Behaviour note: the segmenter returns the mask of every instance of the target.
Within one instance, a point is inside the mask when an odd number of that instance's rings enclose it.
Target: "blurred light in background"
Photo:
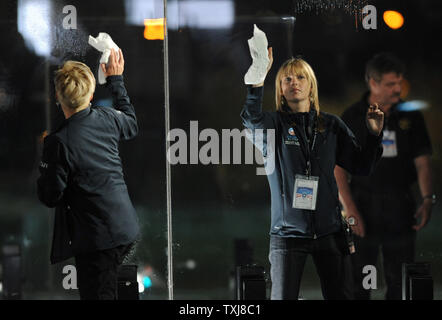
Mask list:
[[[400,98],[404,100],[408,95],[410,91],[411,86],[409,81],[405,78],[403,78],[401,85],[401,91]]]
[[[196,261],[192,259],[188,259],[188,260],[176,263],[176,268],[179,269],[183,269],[192,270],[196,269],[197,265],[197,263]]]
[[[160,18],[158,19],[145,19],[144,22],[145,27],[144,34],[144,38],[148,40],[164,40],[164,18]]]
[[[421,100],[410,100],[412,101],[408,101],[401,103],[399,103],[397,107],[397,110],[407,112],[420,110],[424,110],[429,108],[429,104],[425,101]]]
[[[39,56],[50,56],[52,44],[51,37],[51,16],[52,8],[49,0],[19,0],[17,4],[17,20],[18,30],[24,38],[26,46],[30,49],[35,51]]]
[[[151,281],[150,277],[146,276],[143,279],[143,285],[145,289],[147,289],[151,287],[152,285],[152,279]]]
[[[180,28],[187,27],[199,29],[227,29],[233,26],[235,13],[233,0],[189,0],[185,1],[169,0],[167,4],[168,12],[168,26],[169,30],[177,30]],[[164,18],[162,0],[125,0],[126,16],[127,24],[143,26],[145,19],[155,19]]]
[[[186,265],[187,269],[192,270],[196,268],[196,261],[192,259],[190,259],[186,261]]]
[[[137,274],[137,278],[139,293],[142,293],[149,289],[154,288],[161,288],[165,289],[167,286],[166,280],[161,275],[156,272],[151,265],[147,264],[140,266],[139,270],[140,270]]]
[[[398,29],[402,27],[404,23],[404,18],[402,14],[396,11],[390,10],[384,12],[383,17],[384,22],[392,29]]]
[[[174,0],[176,1],[168,1],[168,7],[169,29],[176,29],[184,27],[189,27],[199,29],[228,29],[232,27],[234,22],[234,16],[235,12],[234,8],[234,4],[232,0],[203,0],[181,1]]]
[[[138,291],[139,293],[143,293],[146,290],[152,287],[152,281],[150,277],[142,274],[138,274],[137,277],[138,287]]]
[[[163,18],[164,14],[163,4],[163,0],[125,0],[126,18],[126,22],[131,25],[143,26],[145,19],[152,19]]]
[[[140,293],[144,292],[145,288],[144,284],[143,277],[141,274],[137,274],[138,291]]]

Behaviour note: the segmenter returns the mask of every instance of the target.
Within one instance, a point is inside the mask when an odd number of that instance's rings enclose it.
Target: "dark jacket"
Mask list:
[[[264,143],[263,151],[265,159],[269,160],[271,155],[267,153],[267,149],[274,153],[274,164],[275,168],[268,176],[271,193],[271,227],[270,234],[283,237],[316,238],[342,230],[341,210],[339,205],[337,184],[334,175],[334,169],[336,164],[344,168],[353,174],[368,175],[374,168],[382,153],[381,140],[383,136],[368,135],[364,150],[359,146],[353,134],[339,117],[321,111],[319,117],[313,109],[308,113],[274,112],[262,112],[262,105],[263,87],[255,88],[248,86],[248,93],[245,105],[241,113],[244,126],[250,129],[275,129],[275,145],[273,151],[268,148],[268,141]],[[306,174],[308,157],[311,164],[311,175],[319,177],[319,183],[316,210],[306,210],[292,208],[296,174]],[[312,148],[309,158],[306,146],[308,137]],[[316,139],[313,139],[313,131],[317,130]],[[289,133],[290,128],[294,129],[294,135]],[[315,140],[314,146],[312,140]]]
[[[133,242],[138,236],[139,232],[138,218],[131,202],[125,182],[118,148],[120,140],[134,139],[138,131],[136,115],[125,88],[122,76],[109,76],[106,83],[114,98],[115,108],[105,107],[89,107],[67,118],[58,129],[45,138],[39,178],[37,182],[39,200],[49,207],[57,207],[55,219],[53,245],[50,259],[53,263],[63,260],[77,254],[112,248]]]

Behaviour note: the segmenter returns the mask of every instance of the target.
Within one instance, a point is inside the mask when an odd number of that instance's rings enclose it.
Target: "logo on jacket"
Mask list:
[[[289,128],[288,132],[291,136],[295,136],[295,132],[293,128],[291,128],[293,127]]]
[[[406,118],[403,118],[399,120],[399,126],[402,130],[406,130],[410,129],[411,125],[411,124],[410,120]]]
[[[300,146],[299,140],[295,133],[294,129],[292,127],[288,129],[288,134],[285,139],[284,142],[286,145],[293,145]]]

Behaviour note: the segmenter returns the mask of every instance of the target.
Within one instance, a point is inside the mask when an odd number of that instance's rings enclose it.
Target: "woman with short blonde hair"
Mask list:
[[[81,108],[87,107],[92,99],[95,90],[96,82],[94,75],[88,66],[81,62],[69,60],[65,62],[62,67],[55,72],[54,82],[57,98],[62,105],[72,110],[72,111]]]
[[[54,84],[57,98],[66,119],[57,129],[45,138],[42,159],[40,165],[40,176],[37,182],[37,191],[40,201],[49,207],[56,207],[51,255],[51,263],[57,263],[75,256],[79,293],[82,300],[108,299],[113,300],[117,298],[117,290],[118,268],[133,249],[140,236],[140,229],[136,212],[129,196],[119,152],[119,141],[132,139],[139,133],[136,114],[125,87],[123,78],[124,60],[121,49],[118,56],[112,49],[108,64],[101,67],[106,77],[106,85],[114,103],[114,107],[89,106],[95,89],[95,78],[88,66],[81,62],[67,61],[55,74]]]

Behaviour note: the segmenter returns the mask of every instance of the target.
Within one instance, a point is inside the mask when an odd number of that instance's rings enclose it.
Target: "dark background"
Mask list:
[[[0,2],[0,35],[3,43],[0,52],[0,244],[18,243],[22,251],[22,278],[24,296],[32,299],[49,298],[76,298],[75,292],[67,292],[61,288],[62,266],[49,266],[48,256],[52,229],[51,210],[44,208],[36,199],[35,184],[43,131],[56,127],[63,116],[55,106],[52,79],[53,71],[66,59],[85,61],[96,73],[100,54],[87,44],[88,36],[107,31],[123,50],[126,62],[125,82],[139,119],[140,133],[136,139],[120,145],[126,180],[142,224],[143,236],[135,260],[140,270],[152,270],[153,287],[142,296],[147,299],[166,299],[167,260],[166,251],[167,242],[165,161],[163,41],[149,41],[143,38],[144,25],[127,23],[127,9],[130,1],[42,1],[52,3],[52,11],[47,14],[52,40],[51,53],[40,57],[29,46],[17,26],[17,13],[20,2],[9,0]],[[312,65],[318,79],[321,109],[338,115],[366,91],[364,80],[364,63],[378,51],[393,51],[407,64],[406,77],[409,87],[405,100],[425,100],[430,107],[423,111],[434,149],[433,160],[435,193],[440,195],[442,170],[440,123],[442,119],[441,100],[441,49],[438,45],[442,13],[436,1],[361,1],[361,6],[368,3],[377,6],[377,30],[363,30],[359,13],[338,7],[297,10],[298,5],[310,1],[220,1],[233,7],[232,25],[222,28],[195,27],[191,22],[199,20],[201,11],[192,15],[185,15],[190,2],[205,8],[207,16],[220,19],[226,12],[214,12],[206,5],[217,1],[184,1],[168,1],[168,6],[178,8],[178,15],[169,16],[169,65],[171,128],[180,128],[189,133],[190,121],[198,121],[199,131],[211,127],[221,134],[222,129],[242,129],[239,113],[245,100],[244,76],[251,62],[247,41],[252,35],[254,22],[265,32],[274,52],[274,65],[266,81],[264,106],[265,110],[274,110],[274,78],[281,63],[291,56],[301,55]],[[178,298],[215,299],[233,299],[233,272],[235,265],[243,260],[258,263],[268,269],[268,233],[270,218],[270,196],[266,177],[255,175],[257,165],[220,164],[216,165],[189,164],[172,166],[173,241],[174,255],[175,294]],[[435,287],[435,298],[442,299],[442,259],[440,229],[442,223],[438,204],[434,209],[432,222],[418,234],[417,261],[431,261]],[[310,260],[306,267],[301,294],[308,299],[321,299],[318,280]],[[382,13],[387,9],[400,11],[405,17],[405,25],[399,30],[389,29],[382,20]],[[75,5],[78,16],[78,27],[75,31],[62,29],[63,9],[66,4]],[[146,10],[145,18],[162,18],[162,1],[145,0],[139,11]],[[93,104],[106,104],[109,98],[105,88],[97,87]],[[375,298],[383,298],[382,269],[379,265],[379,289],[372,293]],[[248,250],[240,256],[235,254],[235,241],[242,240]]]

